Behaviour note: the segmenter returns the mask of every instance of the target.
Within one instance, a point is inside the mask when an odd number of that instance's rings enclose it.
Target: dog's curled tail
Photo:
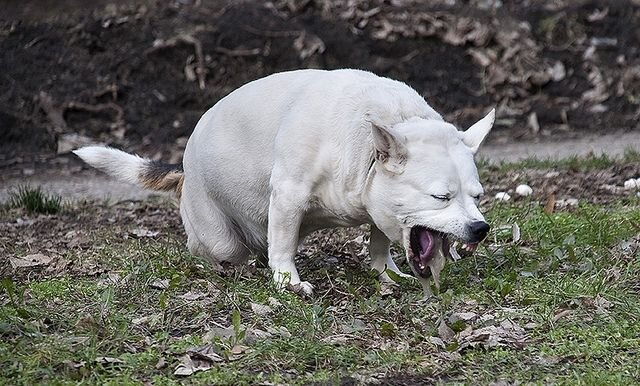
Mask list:
[[[83,161],[96,168],[121,180],[139,185],[149,189],[164,191],[175,191],[178,198],[180,199],[184,177],[181,165],[175,164],[167,164],[160,162],[151,160],[127,153],[114,148],[99,146],[87,146],[73,151],[73,153],[80,157]]]

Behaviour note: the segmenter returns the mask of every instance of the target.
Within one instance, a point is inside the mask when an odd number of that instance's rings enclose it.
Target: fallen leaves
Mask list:
[[[100,357],[96,357],[95,362],[99,364],[106,365],[121,364],[125,363],[124,361],[118,358],[112,357],[102,356],[98,356]]]
[[[320,54],[324,53],[326,47],[324,43],[317,35],[304,31],[302,31],[298,37],[294,40],[293,45],[294,49],[298,52],[299,57],[303,60],[308,58],[316,54],[320,55]]]
[[[148,229],[144,228],[137,228],[129,232],[129,235],[139,238],[147,238],[145,237],[151,238],[155,237],[159,235],[159,231],[152,231]]]
[[[260,304],[251,302],[251,308],[255,315],[262,316],[269,314],[273,311],[271,307],[267,305]]]
[[[457,335],[459,346],[458,351],[462,350],[468,347],[474,347],[481,346],[485,348],[491,348],[499,346],[504,346],[519,347],[526,343],[527,335],[523,328],[509,320],[504,320],[498,325],[492,325],[476,329],[469,327],[461,332]]]
[[[455,332],[443,321],[441,321],[438,327],[438,334],[441,340],[445,342],[450,341],[454,338],[455,334]]]
[[[169,288],[170,283],[170,279],[157,279],[155,280],[149,284],[149,287],[154,289],[163,290]]]
[[[53,259],[52,257],[45,255],[41,253],[37,253],[21,257],[10,257],[9,260],[11,265],[14,269],[21,268],[38,267],[36,266],[48,265]]]
[[[517,324],[509,320],[504,320],[496,325],[489,325],[484,327],[476,328],[469,326],[456,334],[443,320],[438,328],[439,339],[445,344],[454,342],[453,343],[457,344],[456,351],[462,351],[468,348],[478,347],[491,348],[499,346],[520,347],[526,343],[527,339],[527,335],[525,330]],[[431,340],[437,346],[441,346],[440,341]]]
[[[224,358],[217,353],[213,345],[207,343],[206,345],[189,349],[187,351],[185,355],[181,356],[174,372],[174,375],[183,376],[189,376],[199,371],[205,371],[210,369],[215,363],[224,361]]]
[[[178,296],[178,298],[188,301],[196,301],[208,295],[204,293],[197,291],[188,291],[188,292]]]
[[[588,74],[588,80],[591,84],[592,88],[586,91],[582,95],[582,99],[586,102],[590,104],[597,104],[606,101],[610,96],[609,91],[609,82],[603,75],[600,69],[595,66],[591,66],[591,70]]]
[[[235,344],[227,350],[223,350],[215,344],[210,343],[202,346],[189,348],[179,359],[179,362],[174,371],[174,375],[183,376],[189,376],[197,372],[209,370],[215,365],[224,362],[233,361],[241,359],[243,355],[251,351],[250,347],[239,344]],[[156,367],[160,366],[164,367],[166,364],[159,361]]]
[[[528,338],[526,331],[515,322],[509,319],[499,321],[493,313],[480,315],[474,312],[469,311],[452,313],[449,317],[445,319],[441,319],[438,325],[438,337],[428,337],[429,342],[440,349],[445,349],[451,351],[461,352],[468,348],[481,347],[488,349],[500,346],[514,347],[515,348],[520,347],[526,343]]]

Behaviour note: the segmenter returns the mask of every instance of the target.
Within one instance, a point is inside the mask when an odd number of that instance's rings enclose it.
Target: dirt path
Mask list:
[[[0,202],[6,201],[10,188],[21,184],[40,185],[48,192],[58,194],[68,199],[83,199],[115,201],[144,199],[152,195],[170,197],[170,195],[146,190],[130,184],[117,182],[102,173],[89,169],[70,156],[56,158],[45,165],[34,167],[13,166],[5,168],[4,177],[0,177]],[[561,159],[576,155],[581,156],[604,153],[612,157],[620,157],[628,148],[640,151],[640,133],[621,134],[598,136],[587,136],[583,138],[552,142],[528,142],[501,144],[490,144],[480,150],[480,156],[492,162],[514,162],[525,158],[534,157],[541,159]]]
[[[490,144],[481,148],[479,154],[491,162],[498,162],[502,161],[513,162],[527,158],[550,159],[562,159],[574,156],[585,156],[591,154],[605,154],[612,157],[617,157],[623,155],[626,149],[640,150],[640,132],[631,132],[606,135],[589,135],[579,138],[556,141],[549,141],[531,142],[527,141],[504,144]]]

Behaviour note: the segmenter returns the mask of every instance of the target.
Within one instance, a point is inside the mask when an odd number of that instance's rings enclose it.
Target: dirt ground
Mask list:
[[[128,231],[132,226],[145,230],[149,229],[174,237],[183,243],[185,238],[180,219],[177,201],[171,195],[142,190],[126,184],[117,188],[109,187],[115,183],[107,177],[96,175],[96,171],[88,170],[80,172],[71,167],[62,177],[63,185],[43,185],[47,193],[62,193],[68,209],[57,215],[37,215],[23,216],[21,210],[11,209],[0,216],[0,258],[9,256],[17,250],[38,251],[64,255],[65,251],[90,247],[90,240],[85,236],[106,229],[115,232],[117,238],[140,237]],[[486,194],[480,203],[483,212],[498,204],[494,197],[497,192],[508,192],[516,202],[548,204],[551,199],[556,210],[569,211],[583,204],[613,205],[617,203],[634,200],[640,191],[625,189],[622,182],[640,176],[640,164],[635,156],[629,160],[612,162],[608,165],[596,165],[594,160],[552,168],[534,166],[507,168],[489,165],[481,167],[480,172]],[[326,230],[307,240],[303,253],[321,250],[332,243],[328,241],[337,233],[332,230]],[[514,189],[521,184],[529,184],[534,190],[530,197],[518,197]],[[357,227],[349,231],[352,240],[361,234]],[[338,255],[348,255],[351,250],[332,251]],[[99,189],[94,189],[86,181],[94,181]],[[51,180],[55,177],[42,173],[36,173]],[[75,160],[66,160],[72,164]],[[4,190],[6,196],[10,190]]]
[[[0,167],[60,152],[92,140],[179,162],[184,143],[201,114],[218,100],[245,82],[279,71],[291,69],[357,67],[408,82],[451,121],[463,127],[481,116],[491,106],[498,106],[498,122],[489,142],[499,143],[581,137],[587,133],[637,132],[640,119],[640,7],[637,1],[502,2],[495,0],[444,0],[425,2],[406,0],[284,0],[260,2],[179,0],[175,1],[59,1],[4,1],[0,24]]]

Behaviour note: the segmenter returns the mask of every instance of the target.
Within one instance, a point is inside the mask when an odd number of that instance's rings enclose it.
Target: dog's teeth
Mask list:
[[[452,246],[449,251],[451,256],[454,261],[457,261],[461,259],[461,257],[458,253],[455,247],[453,246]]]
[[[419,268],[422,270],[426,269],[425,268],[424,264],[419,264]]]

